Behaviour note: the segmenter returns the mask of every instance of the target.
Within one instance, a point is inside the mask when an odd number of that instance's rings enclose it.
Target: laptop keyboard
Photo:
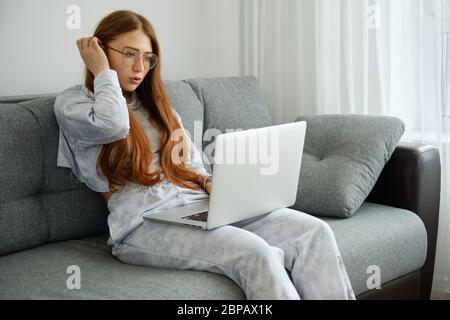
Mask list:
[[[187,216],[182,217],[182,219],[192,220],[205,222],[207,221],[208,211],[204,211],[199,213],[198,213]]]

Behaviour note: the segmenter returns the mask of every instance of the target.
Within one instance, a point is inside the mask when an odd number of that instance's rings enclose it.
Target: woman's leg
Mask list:
[[[234,225],[254,233],[264,239],[269,245],[280,248],[284,253],[285,268],[291,272],[292,280],[302,299],[355,299],[353,291],[332,231],[327,223],[311,215],[288,208],[276,210],[259,218],[254,218],[233,224]]]
[[[202,270],[226,275],[238,284],[245,292],[247,299],[299,299],[299,296],[285,269],[283,252],[277,248],[272,247],[260,237],[246,230],[230,226],[225,226],[208,231],[197,229],[187,226],[183,226],[146,220],[143,224],[130,234],[120,245],[113,248],[113,254],[120,260],[126,263],[164,268]]]

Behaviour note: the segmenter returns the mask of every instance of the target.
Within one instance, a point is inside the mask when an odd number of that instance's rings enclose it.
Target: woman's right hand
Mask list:
[[[106,55],[103,49],[101,48],[99,42],[101,41],[96,37],[85,37],[77,40],[77,45],[81,56],[86,66],[94,75],[94,77],[99,73],[105,69],[109,69],[110,68],[108,60]]]

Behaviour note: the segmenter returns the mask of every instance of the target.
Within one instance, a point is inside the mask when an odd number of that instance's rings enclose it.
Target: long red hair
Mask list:
[[[145,109],[150,113],[149,121],[160,131],[160,168],[153,172],[149,172],[149,167],[152,161],[152,155],[150,143],[144,131],[129,105],[128,109],[130,124],[129,134],[126,138],[107,144],[102,145],[96,164],[97,172],[104,175],[108,179],[109,189],[113,192],[118,190],[115,186],[125,186],[129,181],[146,186],[152,186],[163,179],[162,173],[168,181],[180,186],[191,189],[200,189],[202,184],[202,176],[190,169],[184,161],[190,157],[183,151],[191,152],[191,146],[186,143],[186,135],[181,131],[182,142],[171,140],[172,133],[176,130],[183,130],[172,112],[171,102],[163,84],[160,73],[161,65],[160,47],[153,27],[145,17],[128,10],[120,10],[111,13],[102,19],[98,25],[93,35],[102,41],[106,45],[120,35],[135,30],[141,30],[147,35],[151,42],[153,52],[158,55],[158,64],[148,72],[146,76],[136,90],[136,94]],[[94,93],[93,83],[94,77],[87,67],[85,73],[85,86]],[[176,156],[180,156],[181,161],[172,162],[173,149],[178,143],[182,143],[182,147]]]

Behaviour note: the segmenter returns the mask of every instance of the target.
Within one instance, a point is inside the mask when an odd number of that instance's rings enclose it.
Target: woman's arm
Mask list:
[[[189,137],[185,128],[184,127],[182,120],[179,114],[173,109],[172,110],[172,111],[178,121],[180,125],[180,126],[185,133],[187,139],[187,143],[188,143],[191,150],[189,168],[195,172],[196,172],[202,175],[202,176],[206,176],[210,177],[212,176],[206,169],[203,162],[202,158],[202,154],[196,146]]]
[[[87,145],[103,144],[110,143],[123,138],[128,134],[129,128],[129,119],[127,105],[119,84],[116,71],[109,69],[105,69],[98,74],[94,80],[94,84],[95,98],[89,96],[87,89],[81,85],[75,86],[65,90],[58,94],[55,101],[54,110],[55,116],[58,123],[62,130],[82,144]]]
[[[190,146],[191,150],[191,161],[188,167],[193,171],[198,173],[204,177],[203,182],[201,188],[210,195],[211,186],[212,182],[212,175],[205,169],[204,164],[202,158],[202,154],[195,145],[189,137],[185,129],[180,115],[172,107],[172,111],[186,135],[187,141]]]
[[[75,139],[80,143],[86,145],[110,143],[123,138],[128,134],[129,126],[129,121],[127,105],[120,86],[116,71],[110,69],[108,60],[105,53],[98,43],[98,38],[82,38],[76,41],[80,54],[86,66],[95,76],[93,83],[95,98],[84,85],[80,85],[74,86],[61,92],[56,98],[54,108],[55,115],[58,123],[63,131]]]

